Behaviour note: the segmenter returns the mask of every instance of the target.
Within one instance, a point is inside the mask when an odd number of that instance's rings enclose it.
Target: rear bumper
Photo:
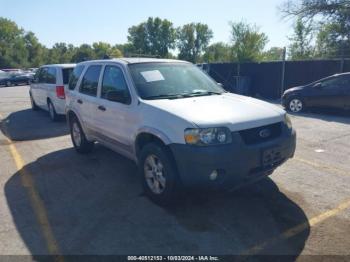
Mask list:
[[[260,177],[268,175],[281,164],[294,155],[296,144],[296,135],[295,131],[284,126],[282,133],[278,138],[263,143],[252,145],[246,145],[237,132],[232,133],[233,137],[233,143],[226,145],[202,147],[180,144],[171,144],[170,147],[176,162],[181,180],[185,187],[214,188],[230,188],[234,186],[254,180]],[[278,156],[275,160],[266,162],[266,156],[271,153]],[[214,180],[210,180],[210,174],[217,169],[219,176]]]

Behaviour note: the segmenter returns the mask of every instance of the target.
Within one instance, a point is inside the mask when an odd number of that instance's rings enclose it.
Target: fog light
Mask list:
[[[217,170],[214,170],[209,176],[210,180],[214,181],[215,180],[217,179],[218,175],[218,174]]]

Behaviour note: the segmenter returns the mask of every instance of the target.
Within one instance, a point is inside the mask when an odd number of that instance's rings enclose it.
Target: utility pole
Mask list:
[[[344,54],[344,49],[345,41],[346,40],[342,39],[341,44],[341,60],[340,69],[340,73],[343,73],[344,71],[344,59],[345,61]]]
[[[285,75],[285,71],[286,57],[286,47],[283,48],[282,57],[282,64],[281,81],[281,85],[280,96],[281,98],[284,92]]]

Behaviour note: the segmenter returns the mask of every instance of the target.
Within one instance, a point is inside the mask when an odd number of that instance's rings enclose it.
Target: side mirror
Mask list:
[[[318,88],[316,89],[321,89],[322,87],[322,83],[318,82],[320,83],[316,83],[313,87]]]
[[[109,91],[106,96],[107,100],[115,102],[123,103],[126,104],[130,102],[130,98],[127,96],[126,96],[124,91]]]
[[[223,84],[221,83],[217,83],[217,85],[223,88],[224,88]]]

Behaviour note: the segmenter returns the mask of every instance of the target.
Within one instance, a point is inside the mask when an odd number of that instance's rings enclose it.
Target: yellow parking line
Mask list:
[[[296,160],[303,163],[319,169],[325,170],[325,169],[338,174],[343,175],[350,175],[350,172],[345,171],[336,167],[327,165],[320,164],[316,162],[308,160],[298,157],[294,157],[294,160]]]
[[[46,210],[42,201],[35,187],[35,184],[29,171],[25,167],[25,163],[23,159],[15,146],[9,138],[5,138],[8,142],[9,149],[17,169],[20,174],[22,184],[26,189],[29,196],[32,207],[35,214],[41,230],[43,236],[45,240],[47,245],[48,251],[51,255],[57,255],[57,261],[63,261],[63,257],[60,256],[60,252],[58,244],[55,238],[49,222]],[[0,113],[0,119],[3,119],[2,115]]]
[[[350,207],[350,200],[348,200],[340,204],[335,208],[327,211],[317,216],[312,218],[307,222],[302,223],[291,228],[285,231],[279,235],[273,238],[268,239],[257,245],[256,245],[249,249],[243,252],[242,255],[254,255],[259,253],[267,247],[286,239],[293,237],[307,229],[307,228],[312,227],[336,215],[341,212]]]

